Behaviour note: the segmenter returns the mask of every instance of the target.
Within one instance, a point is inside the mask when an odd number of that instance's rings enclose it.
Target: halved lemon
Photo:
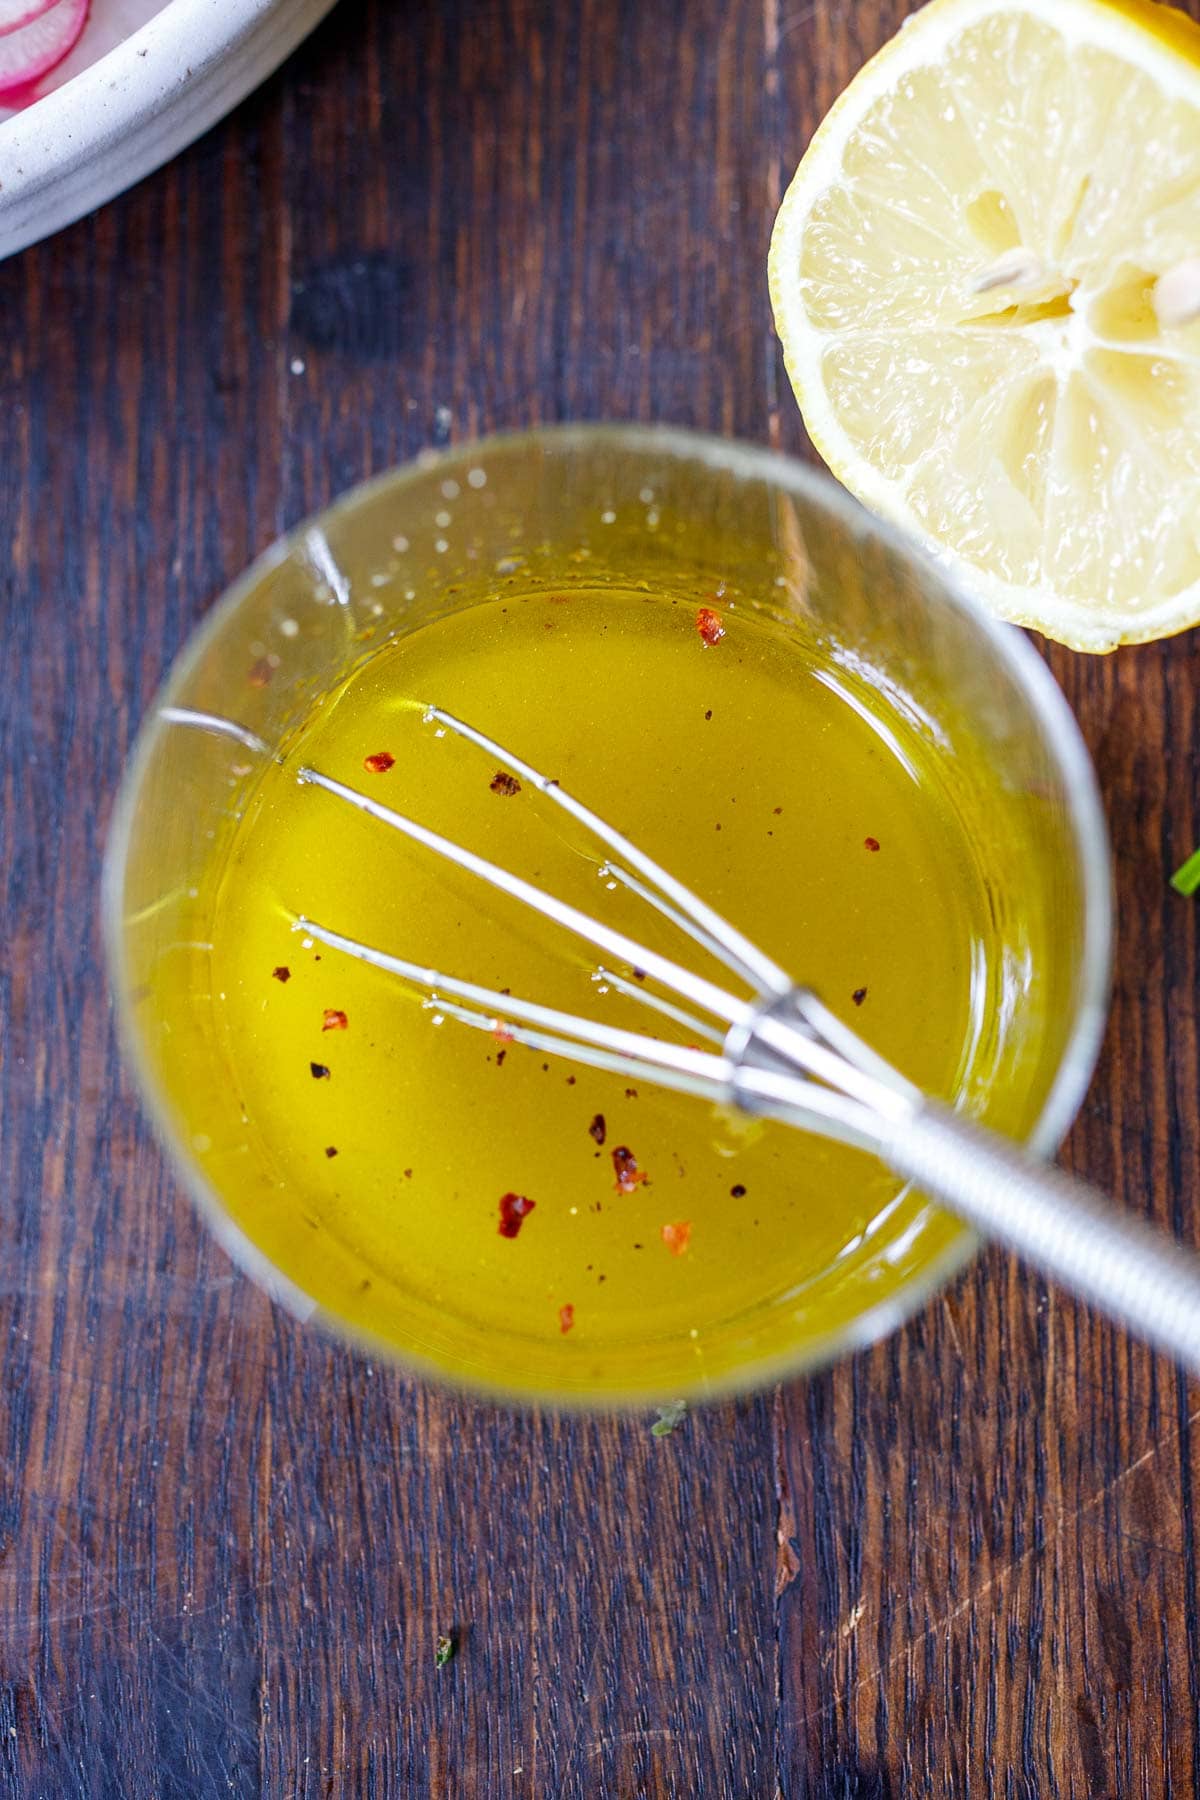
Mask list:
[[[1200,29],[1178,11],[1137,0],[966,0],[932,0],[854,79],[817,130],[778,212],[769,258],[771,297],[789,371],[811,439],[839,478],[865,502],[959,565],[969,585],[998,613],[1078,648],[1099,651],[1168,634],[1200,621]]]

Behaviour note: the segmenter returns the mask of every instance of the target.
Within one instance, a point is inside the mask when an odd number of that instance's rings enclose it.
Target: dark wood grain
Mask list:
[[[1200,1632],[1195,1555],[1200,1479],[1198,1398],[1171,1369],[994,1254],[892,1341],[803,1385],[699,1413],[661,1442],[638,1420],[514,1415],[429,1391],[299,1328],[230,1270],[163,1169],[116,1056],[98,944],[96,882],[105,823],[132,729],[175,649],[208,602],[274,534],[355,480],[434,443],[544,418],[664,418],[804,448],[770,326],[762,263],[779,188],[823,109],[904,8],[836,0],[348,0],[282,73],[172,167],[54,241],[0,267],[0,917],[0,1791],[26,1800],[216,1800],[216,1796],[730,1796],[729,1800],[1200,1795]],[[1099,662],[1051,654],[1097,759],[1115,830],[1123,924],[1113,1018],[1100,1072],[1066,1155],[1125,1201],[1200,1240],[1196,909],[1169,893],[1164,876],[1200,836],[1200,644],[1195,636]],[[436,1671],[435,1639],[453,1628],[459,1654]]]

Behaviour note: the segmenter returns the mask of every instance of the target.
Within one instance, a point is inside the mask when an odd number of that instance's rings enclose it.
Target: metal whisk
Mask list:
[[[1170,1355],[1200,1371],[1200,1258],[1142,1221],[1122,1213],[1096,1191],[921,1093],[732,925],[584,804],[508,748],[435,706],[424,718],[471,744],[569,815],[604,846],[603,875],[638,897],[726,967],[752,991],[740,997],[448,838],[310,766],[298,778],[388,826],[583,939],[610,961],[637,971],[642,980],[630,980],[604,962],[596,968],[603,981],[711,1046],[704,1050],[614,1026],[473,983],[360,942],[305,916],[297,922],[308,934],[334,949],[396,975],[426,994],[441,1012],[466,1024],[547,1053],[747,1110],[871,1151],[899,1176],[912,1181],[977,1230],[1003,1243]]]

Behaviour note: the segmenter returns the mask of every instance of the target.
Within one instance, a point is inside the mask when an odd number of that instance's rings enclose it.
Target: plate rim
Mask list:
[[[71,224],[162,166],[224,116],[269,75],[336,4],[336,0],[168,0],[163,9],[89,67],[0,124],[0,258],[7,257]]]

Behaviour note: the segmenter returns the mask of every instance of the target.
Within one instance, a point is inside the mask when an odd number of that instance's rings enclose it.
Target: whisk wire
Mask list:
[[[601,993],[610,988],[671,1020],[682,1027],[692,1036],[704,1038],[708,1042],[723,1045],[726,1034],[713,1027],[710,1023],[691,1014],[647,988],[645,984],[631,981],[602,965],[598,965],[593,975]]]
[[[423,845],[502,892],[518,900],[617,959],[645,971],[695,1005],[700,1006],[729,1025],[744,1020],[753,1010],[753,1003],[742,1000],[673,961],[500,866],[351,787],[307,765],[297,774],[301,783],[316,786]]]
[[[437,706],[429,706],[424,716],[483,750],[537,788],[543,795],[577,820],[620,859],[629,864],[705,934],[706,945],[725,960],[735,958],[735,965],[748,984],[763,994],[786,994],[793,984],[786,973],[729,922],[656,861],[550,777],[490,737]]]
[[[580,1015],[572,1014],[449,975],[340,934],[303,915],[297,918],[295,926],[327,946],[398,977],[427,995],[426,1007],[442,1007],[464,1021],[519,1042],[532,1041],[530,1033],[522,1031],[521,1022],[553,1032],[565,1055],[591,1046],[623,1059],[618,1072],[633,1073],[644,1064],[664,1069],[674,1066],[682,1074],[712,1083],[716,1097],[729,1094],[730,1067],[724,1054],[672,1044]],[[443,1000],[446,995],[476,1003],[477,1012],[451,1006]]]

